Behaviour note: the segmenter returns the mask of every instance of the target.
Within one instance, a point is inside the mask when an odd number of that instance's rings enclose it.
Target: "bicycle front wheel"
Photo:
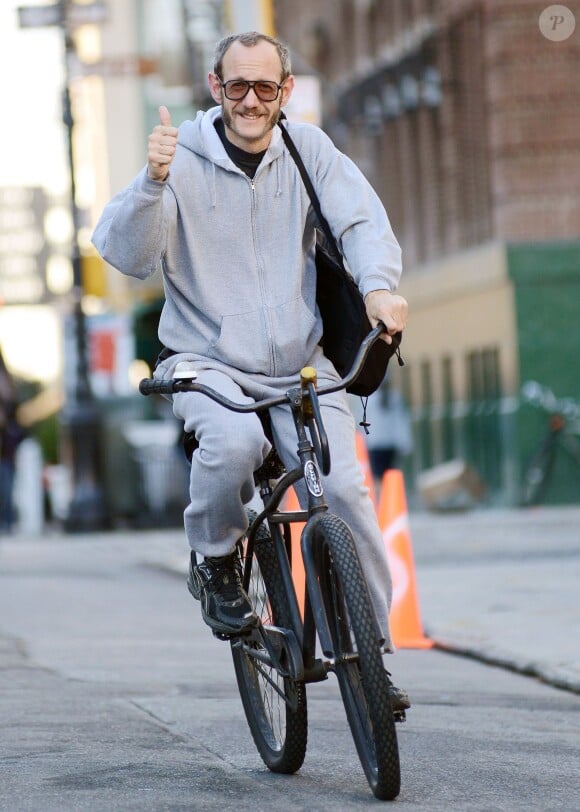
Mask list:
[[[305,683],[282,676],[264,660],[266,652],[259,642],[246,643],[242,640],[232,640],[232,652],[237,682],[245,713],[254,742],[266,766],[274,772],[290,774],[296,772],[302,765],[305,757],[307,742],[307,711]],[[253,607],[263,624],[288,628],[290,624],[284,590],[272,541],[263,524],[258,532],[255,546],[249,594]]]
[[[396,798],[400,790],[400,766],[397,737],[389,693],[389,679],[384,666],[379,642],[376,637],[370,596],[350,531],[347,525],[335,516],[327,515],[318,522],[314,531],[314,541],[319,581],[334,648],[334,670],[338,680],[346,714],[360,760],[372,792],[380,800],[391,800]]]

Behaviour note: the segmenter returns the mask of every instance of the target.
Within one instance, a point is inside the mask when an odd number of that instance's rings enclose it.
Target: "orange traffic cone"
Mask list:
[[[392,469],[384,472],[382,480],[379,505],[377,513],[393,581],[393,596],[390,614],[390,627],[394,645],[398,648],[421,649],[430,648],[435,644],[424,635],[420,618],[413,555],[408,523],[408,517],[403,475],[401,471]]]
[[[370,496],[375,506],[376,506],[376,498],[374,481],[370,464],[368,449],[364,436],[361,432],[357,431],[355,436],[356,444],[356,453],[363,472],[365,485],[368,487]]]
[[[292,577],[302,615],[304,618],[304,607],[306,580],[302,557],[300,541],[301,541],[301,533],[306,523],[293,523],[291,526],[291,539]],[[301,510],[295,490],[291,487],[288,491],[283,506],[286,511],[296,511]]]

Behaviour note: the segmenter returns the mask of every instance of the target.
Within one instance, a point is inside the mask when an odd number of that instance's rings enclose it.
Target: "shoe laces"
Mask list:
[[[228,602],[233,602],[240,598],[241,580],[241,568],[239,562],[234,555],[221,559],[210,558],[209,563],[212,570],[210,581],[211,586],[216,588],[222,598]]]

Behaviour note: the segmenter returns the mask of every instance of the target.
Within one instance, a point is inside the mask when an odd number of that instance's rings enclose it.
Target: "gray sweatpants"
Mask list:
[[[184,513],[185,530],[191,548],[203,556],[228,555],[248,527],[244,505],[251,500],[255,492],[253,473],[262,463],[271,448],[256,414],[239,414],[227,410],[200,393],[179,393],[173,397],[174,414],[183,421],[185,430],[194,431],[200,447],[193,454],[190,481],[190,503]],[[344,391],[321,397],[320,403],[331,452],[331,473],[322,480],[330,511],[345,520],[351,528],[385,641],[385,650],[392,650],[388,621],[392,587],[382,535],[356,453],[354,422]],[[289,406],[280,406],[271,411],[273,433],[279,455],[288,470],[297,464],[297,438]],[[198,373],[198,382],[209,385],[236,402],[252,402],[237,383],[222,371],[206,369]],[[306,505],[306,489],[300,481],[295,487],[301,504]],[[252,392],[257,397],[272,395],[272,389],[268,386],[268,392]]]

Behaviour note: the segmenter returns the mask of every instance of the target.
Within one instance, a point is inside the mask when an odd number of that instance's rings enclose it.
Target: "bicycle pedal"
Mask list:
[[[404,723],[406,720],[406,712],[405,710],[402,710],[398,711],[394,711],[393,714],[393,718],[396,724],[397,723]]]
[[[219,640],[224,641],[228,641],[235,637],[239,637],[240,635],[233,634],[229,633],[225,633],[214,630],[212,630],[213,636]]]
[[[237,632],[221,632],[212,628],[212,634],[218,639],[222,641],[229,641],[234,640],[243,639],[252,633],[253,629],[247,629],[243,631]]]

